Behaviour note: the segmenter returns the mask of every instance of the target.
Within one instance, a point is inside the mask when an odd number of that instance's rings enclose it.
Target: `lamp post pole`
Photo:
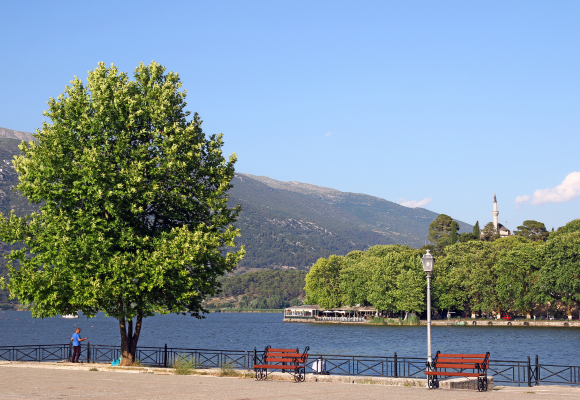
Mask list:
[[[430,282],[430,276],[434,266],[434,257],[430,254],[430,250],[427,250],[427,252],[421,259],[423,266],[427,279],[427,340],[428,344],[427,348],[428,352],[428,368],[431,369],[432,358],[431,341],[431,305]]]
[[[430,283],[430,272],[426,272],[427,278],[427,330],[428,352],[428,363],[432,363],[432,359],[431,336],[431,306]]]

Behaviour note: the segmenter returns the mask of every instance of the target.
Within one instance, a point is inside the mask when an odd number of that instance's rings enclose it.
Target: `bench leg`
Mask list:
[[[301,368],[303,369],[296,369],[294,373],[294,378],[295,382],[304,382],[305,380],[305,368]]]
[[[428,388],[430,389],[434,389],[439,388],[438,376],[429,375],[428,378]]]
[[[487,377],[488,376],[481,376],[479,377],[478,378],[478,391],[487,391],[488,386]]]
[[[255,370],[256,376],[256,380],[265,380],[267,377],[267,370],[265,371],[264,369],[260,368],[256,368]]]

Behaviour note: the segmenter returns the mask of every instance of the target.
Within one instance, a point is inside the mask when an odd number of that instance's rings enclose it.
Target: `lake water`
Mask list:
[[[144,319],[139,346],[161,346],[166,343],[171,347],[244,350],[263,349],[266,345],[291,348],[309,346],[312,354],[391,355],[395,352],[402,357],[426,357],[426,326],[384,326],[300,323],[283,323],[281,314],[253,313],[212,313],[202,320],[180,315],[162,315]],[[541,364],[579,365],[580,328],[455,326],[432,326],[432,343],[433,351],[470,353],[490,351],[493,360],[525,360],[538,354]],[[30,312],[0,311],[0,345],[51,344],[68,343],[76,327],[82,327],[81,337],[88,337],[91,344],[120,345],[118,322],[101,314],[89,320],[83,317],[76,319],[50,318],[44,319],[33,319]]]

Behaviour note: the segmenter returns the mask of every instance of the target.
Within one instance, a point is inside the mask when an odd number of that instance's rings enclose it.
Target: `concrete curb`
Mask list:
[[[167,375],[175,375],[174,370],[169,368],[110,366],[109,364],[93,363],[86,363],[74,364],[67,362],[42,362],[0,361],[0,367],[32,368],[89,371],[93,370],[125,373]],[[347,384],[371,384],[389,386],[418,387],[427,387],[427,380],[419,378],[403,378],[360,376],[323,375],[307,374],[305,381],[310,382],[327,382]],[[440,389],[452,389],[477,390],[477,378],[458,378],[440,381]],[[293,381],[294,377],[290,373],[274,372],[268,372],[268,378],[275,380]],[[198,369],[191,375],[202,375],[216,377],[220,377],[221,369],[217,368],[210,369]],[[232,378],[253,379],[254,370],[235,370],[236,374]],[[493,377],[488,376],[488,392],[494,389]]]

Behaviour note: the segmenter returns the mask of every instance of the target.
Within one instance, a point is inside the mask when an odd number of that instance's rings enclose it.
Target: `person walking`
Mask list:
[[[71,339],[73,346],[73,351],[71,359],[72,364],[73,363],[78,363],[81,351],[81,347],[80,342],[88,339],[86,338],[80,338],[80,334],[81,330],[80,328],[76,328],[76,330]],[[76,356],[76,361],[75,359]]]

